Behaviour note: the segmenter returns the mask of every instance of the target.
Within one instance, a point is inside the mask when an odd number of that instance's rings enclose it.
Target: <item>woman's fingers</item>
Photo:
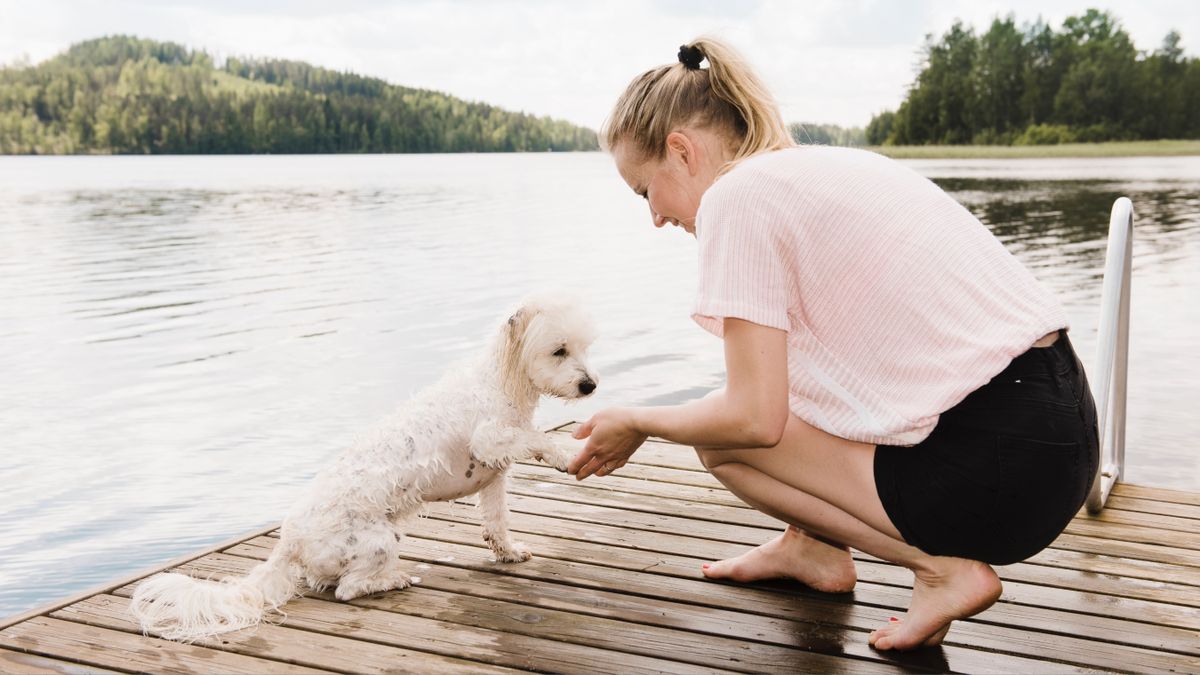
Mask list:
[[[597,469],[600,467],[601,463],[595,456],[591,456],[588,460],[575,474],[576,479],[580,481],[596,473]]]
[[[584,439],[589,437],[594,427],[592,420],[589,420],[581,424],[572,434],[575,439]]]
[[[617,469],[624,465],[625,461],[615,459],[609,460],[605,460],[597,456],[592,456],[585,462],[580,467],[575,473],[577,480],[582,480],[590,476],[594,475],[602,477],[610,474]]]
[[[567,469],[568,474],[576,475],[594,458],[585,446],[568,464]]]

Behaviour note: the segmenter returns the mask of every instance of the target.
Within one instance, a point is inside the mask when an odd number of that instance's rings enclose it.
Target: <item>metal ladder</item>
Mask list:
[[[1133,209],[1129,198],[1121,197],[1114,202],[1110,218],[1098,335],[1095,372],[1098,376],[1091,384],[1097,408],[1100,439],[1100,467],[1086,502],[1087,510],[1094,515],[1102,510],[1112,489],[1121,478],[1124,464],[1131,266],[1132,256]]]

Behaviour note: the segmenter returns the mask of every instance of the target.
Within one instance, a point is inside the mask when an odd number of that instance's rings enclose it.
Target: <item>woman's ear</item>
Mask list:
[[[700,168],[699,158],[697,154],[697,146],[687,134],[681,131],[673,131],[668,135],[666,140],[668,156],[679,159],[687,168],[689,175],[696,175]]]

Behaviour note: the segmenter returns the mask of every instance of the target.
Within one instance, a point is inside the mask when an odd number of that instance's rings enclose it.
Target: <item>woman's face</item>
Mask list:
[[[694,236],[696,215],[703,192],[708,187],[695,171],[689,170],[688,153],[691,148],[668,144],[666,155],[661,159],[644,160],[632,143],[621,143],[614,148],[612,153],[619,173],[634,192],[647,200],[654,226],[660,228],[670,223],[681,228]]]

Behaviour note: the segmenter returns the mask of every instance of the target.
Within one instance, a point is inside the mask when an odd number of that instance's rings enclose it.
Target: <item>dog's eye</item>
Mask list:
[[[568,353],[566,347],[561,347],[552,354],[555,356],[561,358],[566,357]]]

